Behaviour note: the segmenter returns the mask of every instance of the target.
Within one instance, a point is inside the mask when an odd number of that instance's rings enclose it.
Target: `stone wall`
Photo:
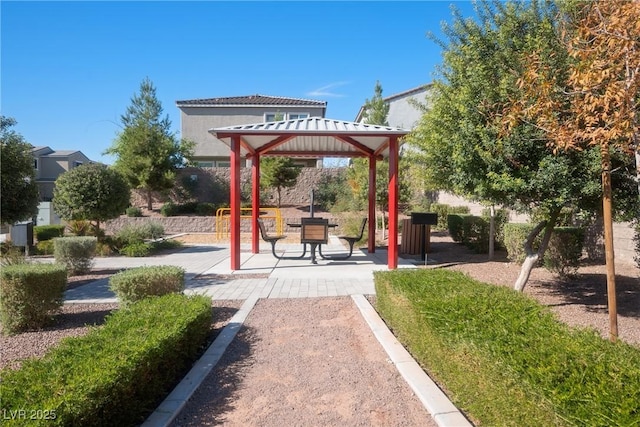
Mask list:
[[[208,202],[218,204],[229,203],[230,181],[230,168],[184,168],[176,179],[177,185],[169,194],[163,195],[159,193],[153,193],[153,204],[156,209],[169,201],[178,204],[190,201]],[[281,205],[304,205],[310,203],[310,189],[317,189],[319,181],[325,176],[336,176],[345,172],[345,168],[314,168],[304,167],[301,171],[295,186],[281,190]],[[243,199],[250,200],[251,188],[251,168],[241,168],[241,190]],[[275,190],[261,190],[261,205],[277,205],[277,195]],[[145,195],[140,190],[133,190],[131,201],[132,206],[147,207]]]

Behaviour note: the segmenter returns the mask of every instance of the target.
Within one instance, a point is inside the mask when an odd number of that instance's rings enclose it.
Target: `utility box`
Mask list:
[[[33,221],[26,221],[17,223],[11,226],[11,240],[13,245],[23,247],[28,248],[33,246]]]

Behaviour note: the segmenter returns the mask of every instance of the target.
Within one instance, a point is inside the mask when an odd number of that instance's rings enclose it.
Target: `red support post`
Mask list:
[[[368,253],[375,253],[376,239],[376,199],[377,195],[376,188],[376,157],[373,155],[369,155],[369,178],[368,201]]]
[[[231,235],[230,244],[230,250],[231,270],[240,270],[240,179],[240,136],[231,136],[231,146],[230,161],[231,165],[230,188],[230,231]]]
[[[389,148],[389,185],[388,189],[389,199],[389,221],[388,244],[388,269],[396,269],[398,264],[398,160],[399,154],[398,137],[390,137]]]
[[[258,226],[258,220],[260,213],[260,157],[257,152],[252,158],[252,224],[251,228],[252,232],[252,253],[256,254],[259,253],[259,248],[260,242]]]

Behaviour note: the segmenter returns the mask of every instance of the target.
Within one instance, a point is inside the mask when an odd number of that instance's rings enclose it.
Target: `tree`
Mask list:
[[[34,158],[32,154],[32,146],[24,140],[23,136],[10,129],[17,124],[14,118],[0,116],[0,145],[1,149],[0,156],[2,164],[0,171],[1,187],[0,198],[1,202],[0,213],[0,224],[10,224],[29,219],[36,215],[38,211],[39,194],[37,184],[35,179]]]
[[[176,169],[185,166],[192,154],[194,143],[184,140],[179,140],[171,130],[171,123],[167,115],[161,118],[163,110],[162,106],[156,95],[156,89],[150,80],[146,77],[141,84],[139,93],[134,95],[131,100],[131,104],[121,118],[123,129],[106,153],[118,156],[114,166],[124,177],[131,188],[143,189],[146,193],[147,199],[147,209],[152,210],[152,191],[168,191],[174,186],[176,173]]]
[[[456,12],[453,25],[444,27],[449,43],[440,42],[445,52],[439,78],[434,84],[432,105],[408,140],[421,149],[420,157],[425,169],[426,188],[445,190],[492,205],[504,205],[522,212],[539,212],[543,219],[525,241],[528,254],[513,288],[522,291],[534,266],[543,255],[562,208],[568,206],[592,212],[597,211],[599,198],[599,178],[597,170],[597,153],[592,150],[555,155],[544,133],[531,123],[521,123],[508,134],[501,133],[502,108],[522,90],[517,84],[517,78],[527,66],[521,52],[541,51],[553,63],[557,74],[567,74],[568,54],[559,41],[556,23],[557,10],[552,3],[493,3],[483,2],[477,5],[479,21],[465,20]],[[544,232],[541,245],[537,251],[532,251],[532,242],[540,232]]]
[[[544,53],[536,50],[526,57],[529,65],[519,82],[523,96],[515,99],[507,110],[506,121],[510,124],[516,123],[518,118],[531,121],[545,133],[549,146],[558,151],[582,150],[594,147],[599,150],[601,163],[602,199],[609,313],[610,317],[610,338],[615,341],[617,334],[617,316],[615,286],[615,262],[613,250],[613,213],[612,156],[617,152],[638,155],[640,139],[639,99],[640,79],[640,0],[597,0],[592,2],[581,2],[572,13],[565,14],[568,18],[561,23],[564,36],[563,42],[571,59],[569,75],[558,74]],[[635,215],[639,212],[636,204]]]
[[[277,207],[281,206],[281,189],[294,186],[301,171],[301,168],[295,166],[291,158],[287,157],[269,157],[261,160],[261,177],[260,182],[263,187],[268,188],[275,188],[277,191]]]
[[[126,210],[130,200],[130,190],[124,178],[113,168],[100,164],[85,164],[72,169],[60,175],[55,183],[53,203],[54,209],[59,216],[66,220],[82,220],[95,221],[96,232],[99,236],[100,221],[116,218]]]
[[[368,159],[360,158],[355,158],[348,170],[348,181],[358,205],[365,207],[368,199],[369,175],[369,163]],[[390,105],[383,99],[383,89],[379,81],[377,81],[374,90],[374,96],[370,99],[366,99],[363,108],[363,122],[369,124],[384,126],[388,126],[388,116]],[[380,228],[382,230],[384,239],[385,221],[385,214],[388,210],[388,193],[389,171],[388,160],[383,160],[377,164],[376,171],[376,210],[382,213]],[[401,200],[407,200],[409,191],[407,184],[404,180],[400,179],[399,190]],[[379,227],[378,221],[376,221],[376,229]],[[401,166],[400,171],[406,169]]]

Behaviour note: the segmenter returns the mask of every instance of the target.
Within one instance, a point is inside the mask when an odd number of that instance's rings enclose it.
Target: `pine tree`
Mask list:
[[[134,95],[131,100],[131,104],[121,118],[123,129],[106,153],[118,156],[114,166],[125,178],[131,188],[143,189],[146,194],[148,210],[152,210],[152,195],[154,191],[165,191],[171,189],[174,185],[177,168],[185,166],[193,152],[193,143],[185,140],[179,140],[171,130],[171,123],[167,114],[162,118],[163,108],[156,95],[156,89],[151,81],[147,78],[141,83],[139,93]]]

